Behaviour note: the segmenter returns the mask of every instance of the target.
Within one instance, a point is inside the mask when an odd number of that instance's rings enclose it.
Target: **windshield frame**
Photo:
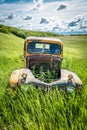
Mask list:
[[[33,54],[43,54],[56,55],[60,55],[62,50],[61,45],[57,43],[53,43],[49,42],[51,43],[46,42],[36,41],[32,41],[28,43],[27,48],[28,53]],[[40,48],[39,46],[36,48],[34,48],[32,50],[32,52],[30,49],[31,47],[28,47],[31,46],[32,43],[32,45],[32,47],[35,47],[35,46],[33,46],[34,45],[35,45],[36,42],[36,46],[38,45],[42,45],[44,47]],[[53,45],[54,49],[55,47],[55,50],[51,49]],[[36,53],[35,50],[36,49]],[[52,51],[53,51],[53,52],[52,53]],[[55,51],[56,51],[56,52],[55,53]]]

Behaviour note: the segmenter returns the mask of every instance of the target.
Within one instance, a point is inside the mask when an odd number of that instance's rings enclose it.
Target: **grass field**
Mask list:
[[[83,87],[82,91],[78,93],[74,92],[70,94],[62,93],[61,95],[58,89],[50,91],[50,94],[44,93],[41,90],[35,89],[32,84],[26,87],[30,87],[29,88],[27,92],[23,90],[24,89],[10,92],[8,88],[9,87],[8,83],[11,72],[16,69],[24,67],[24,62],[22,61],[23,49],[24,39],[15,35],[11,33],[0,33],[0,130],[87,130],[87,49],[87,36],[61,36],[57,37],[59,38],[63,41],[64,45],[64,57],[62,67],[74,72],[80,77],[83,83]]]

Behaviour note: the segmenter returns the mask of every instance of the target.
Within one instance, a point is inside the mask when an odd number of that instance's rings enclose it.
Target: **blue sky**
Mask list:
[[[0,0],[1,3],[9,3],[22,2],[33,2],[33,0]],[[61,0],[42,0],[45,2],[50,2],[59,1],[63,1]],[[67,1],[68,0],[66,0],[66,1]]]
[[[33,30],[46,31],[50,31],[58,33],[68,33],[66,32],[73,33],[87,33],[87,0],[0,0],[0,24],[8,25],[9,26],[13,26],[19,28]]]

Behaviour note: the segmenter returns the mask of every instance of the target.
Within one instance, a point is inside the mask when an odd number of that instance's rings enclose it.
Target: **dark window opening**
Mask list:
[[[28,52],[31,53],[39,53],[42,54],[40,53],[51,54],[61,54],[61,46],[57,44],[48,43],[36,42],[32,42],[28,44]]]

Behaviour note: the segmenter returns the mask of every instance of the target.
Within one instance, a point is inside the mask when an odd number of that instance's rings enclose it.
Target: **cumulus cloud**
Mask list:
[[[24,20],[31,20],[32,18],[32,16],[26,16],[26,17],[22,19]]]
[[[48,24],[50,22],[45,18],[41,18],[40,24]]]
[[[17,17],[16,16],[14,13],[11,13],[7,18],[7,19],[12,20],[12,19]]]
[[[59,27],[58,25],[55,25],[52,30],[54,32],[56,32],[57,31],[58,33]]]
[[[67,6],[62,4],[57,8],[58,11],[61,10],[65,9]]]
[[[87,20],[82,23],[80,28],[82,28],[83,30],[83,28],[87,29]]]
[[[75,26],[81,22],[81,19],[79,18],[74,18],[73,21],[70,22],[68,26],[72,26],[71,27]]]
[[[43,4],[44,0],[33,0],[34,3],[38,5],[39,4]]]
[[[41,10],[43,8],[43,4],[44,0],[33,0],[34,4],[35,5],[34,10]]]
[[[3,24],[11,26],[18,27],[24,29],[28,29],[46,31],[52,31],[54,32],[63,34],[69,32],[70,34],[71,30],[73,33],[77,31],[77,32],[79,31],[84,33],[84,31],[87,32],[87,6],[86,8],[87,2],[87,1],[83,2],[80,2],[83,0],[78,1],[74,0],[71,1],[67,0],[67,2],[63,1],[65,0],[59,2],[59,0],[50,0],[48,1],[50,2],[45,2],[42,0],[30,0],[29,3],[25,1],[28,1],[26,0],[21,0],[19,1],[24,1],[24,3],[22,2],[10,4],[11,3],[0,4],[0,23]],[[2,1],[4,0],[0,0],[0,2]],[[78,4],[78,9],[77,7]],[[36,11],[33,10],[35,9]],[[16,1],[18,0],[14,0]],[[80,17],[79,15],[80,13]],[[84,15],[85,13],[86,15]]]
[[[9,23],[7,24],[8,26],[10,21],[13,23],[19,20],[17,19],[21,17],[17,16],[15,13],[11,13],[7,16],[1,17],[0,19],[0,23],[5,23]],[[8,22],[6,21],[10,20]],[[10,24],[11,24],[12,23],[10,23]]]

